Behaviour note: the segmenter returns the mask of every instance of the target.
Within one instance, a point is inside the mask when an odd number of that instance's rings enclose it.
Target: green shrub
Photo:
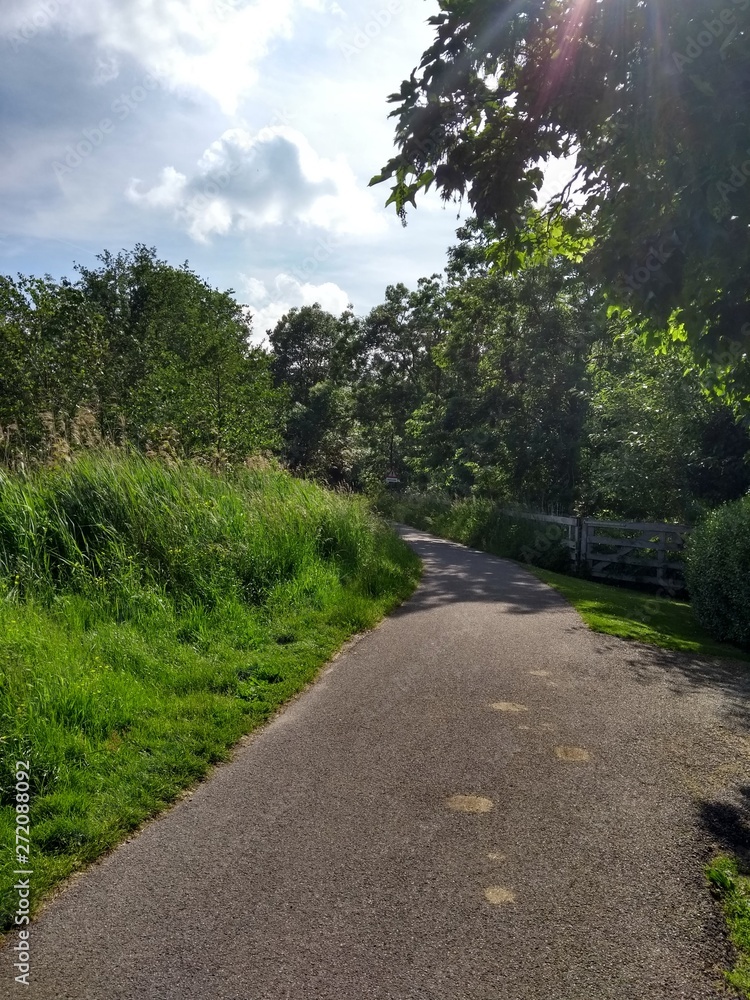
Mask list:
[[[689,539],[686,552],[686,579],[696,618],[714,638],[744,646],[750,646],[750,495],[740,500],[726,504],[711,513],[695,528]]]

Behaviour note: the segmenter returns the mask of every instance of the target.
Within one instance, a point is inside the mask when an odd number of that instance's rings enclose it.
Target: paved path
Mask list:
[[[410,530],[405,533],[426,561],[425,581],[412,600],[373,632],[351,645],[312,687],[185,800],[79,879],[49,905],[33,929],[33,986],[9,992],[37,1000],[584,1000],[705,1000],[719,996],[717,968],[727,957],[716,913],[700,871],[718,841],[717,821],[739,841],[746,833],[730,788],[749,780],[745,668],[651,651],[590,633],[560,596],[512,564]],[[0,957],[3,996],[8,981],[8,947]]]

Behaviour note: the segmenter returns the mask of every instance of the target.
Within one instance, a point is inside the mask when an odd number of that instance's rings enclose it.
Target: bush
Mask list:
[[[696,618],[714,638],[743,646],[750,647],[750,495],[740,500],[726,504],[709,514],[690,536],[686,553],[686,579]]]

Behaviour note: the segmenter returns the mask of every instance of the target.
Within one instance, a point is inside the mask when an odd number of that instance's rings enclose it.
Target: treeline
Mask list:
[[[474,497],[559,511],[632,518],[694,520],[705,511],[750,489],[750,437],[744,415],[705,385],[704,375],[685,347],[655,355],[623,318],[608,316],[600,294],[571,263],[557,258],[510,274],[492,266],[493,232],[471,223],[460,230],[444,274],[422,279],[413,291],[400,284],[387,288],[383,302],[361,318],[348,311],[337,317],[316,306],[290,310],[269,333],[269,347],[250,347],[251,318],[230,293],[213,290],[186,266],[173,269],[143,245],[115,257],[103,253],[99,268],[79,268],[76,282],[26,278],[1,280],[0,415],[5,464],[53,459],[100,440],[132,444],[138,449],[234,464],[251,454],[274,454],[298,474],[372,491],[382,488],[387,471],[395,470],[403,488],[450,497]]]
[[[459,231],[445,274],[421,280],[415,291],[399,285],[387,288],[384,302],[361,319],[347,313],[338,319],[315,307],[291,311],[270,334],[276,382],[289,390],[291,410],[284,437],[284,457],[294,469],[377,488],[391,467],[407,489],[450,498],[473,497],[555,511],[628,518],[693,520],[720,503],[743,495],[750,486],[750,436],[743,415],[716,392],[705,389],[706,378],[685,347],[657,355],[622,318],[608,316],[598,289],[591,287],[576,266],[559,259],[509,274],[491,266],[495,233],[471,223]]]
[[[10,467],[66,457],[70,450],[107,441],[167,455],[184,455],[221,461],[280,447],[284,393],[274,386],[267,353],[249,343],[251,324],[247,313],[229,293],[216,291],[184,265],[177,269],[158,259],[155,250],[138,245],[131,253],[101,254],[98,268],[77,267],[77,281],[24,277],[0,279],[0,413],[2,460]]]

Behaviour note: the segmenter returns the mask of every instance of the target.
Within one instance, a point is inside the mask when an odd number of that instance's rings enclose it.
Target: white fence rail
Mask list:
[[[657,522],[613,521],[539,514],[515,510],[507,510],[508,515],[540,523],[539,542],[548,547],[552,541],[569,548],[572,564],[578,569],[587,567],[591,575],[597,578],[649,584],[668,589],[680,589],[685,586],[683,555],[685,541],[691,529],[688,525]],[[552,525],[557,525],[560,531],[550,530]]]

